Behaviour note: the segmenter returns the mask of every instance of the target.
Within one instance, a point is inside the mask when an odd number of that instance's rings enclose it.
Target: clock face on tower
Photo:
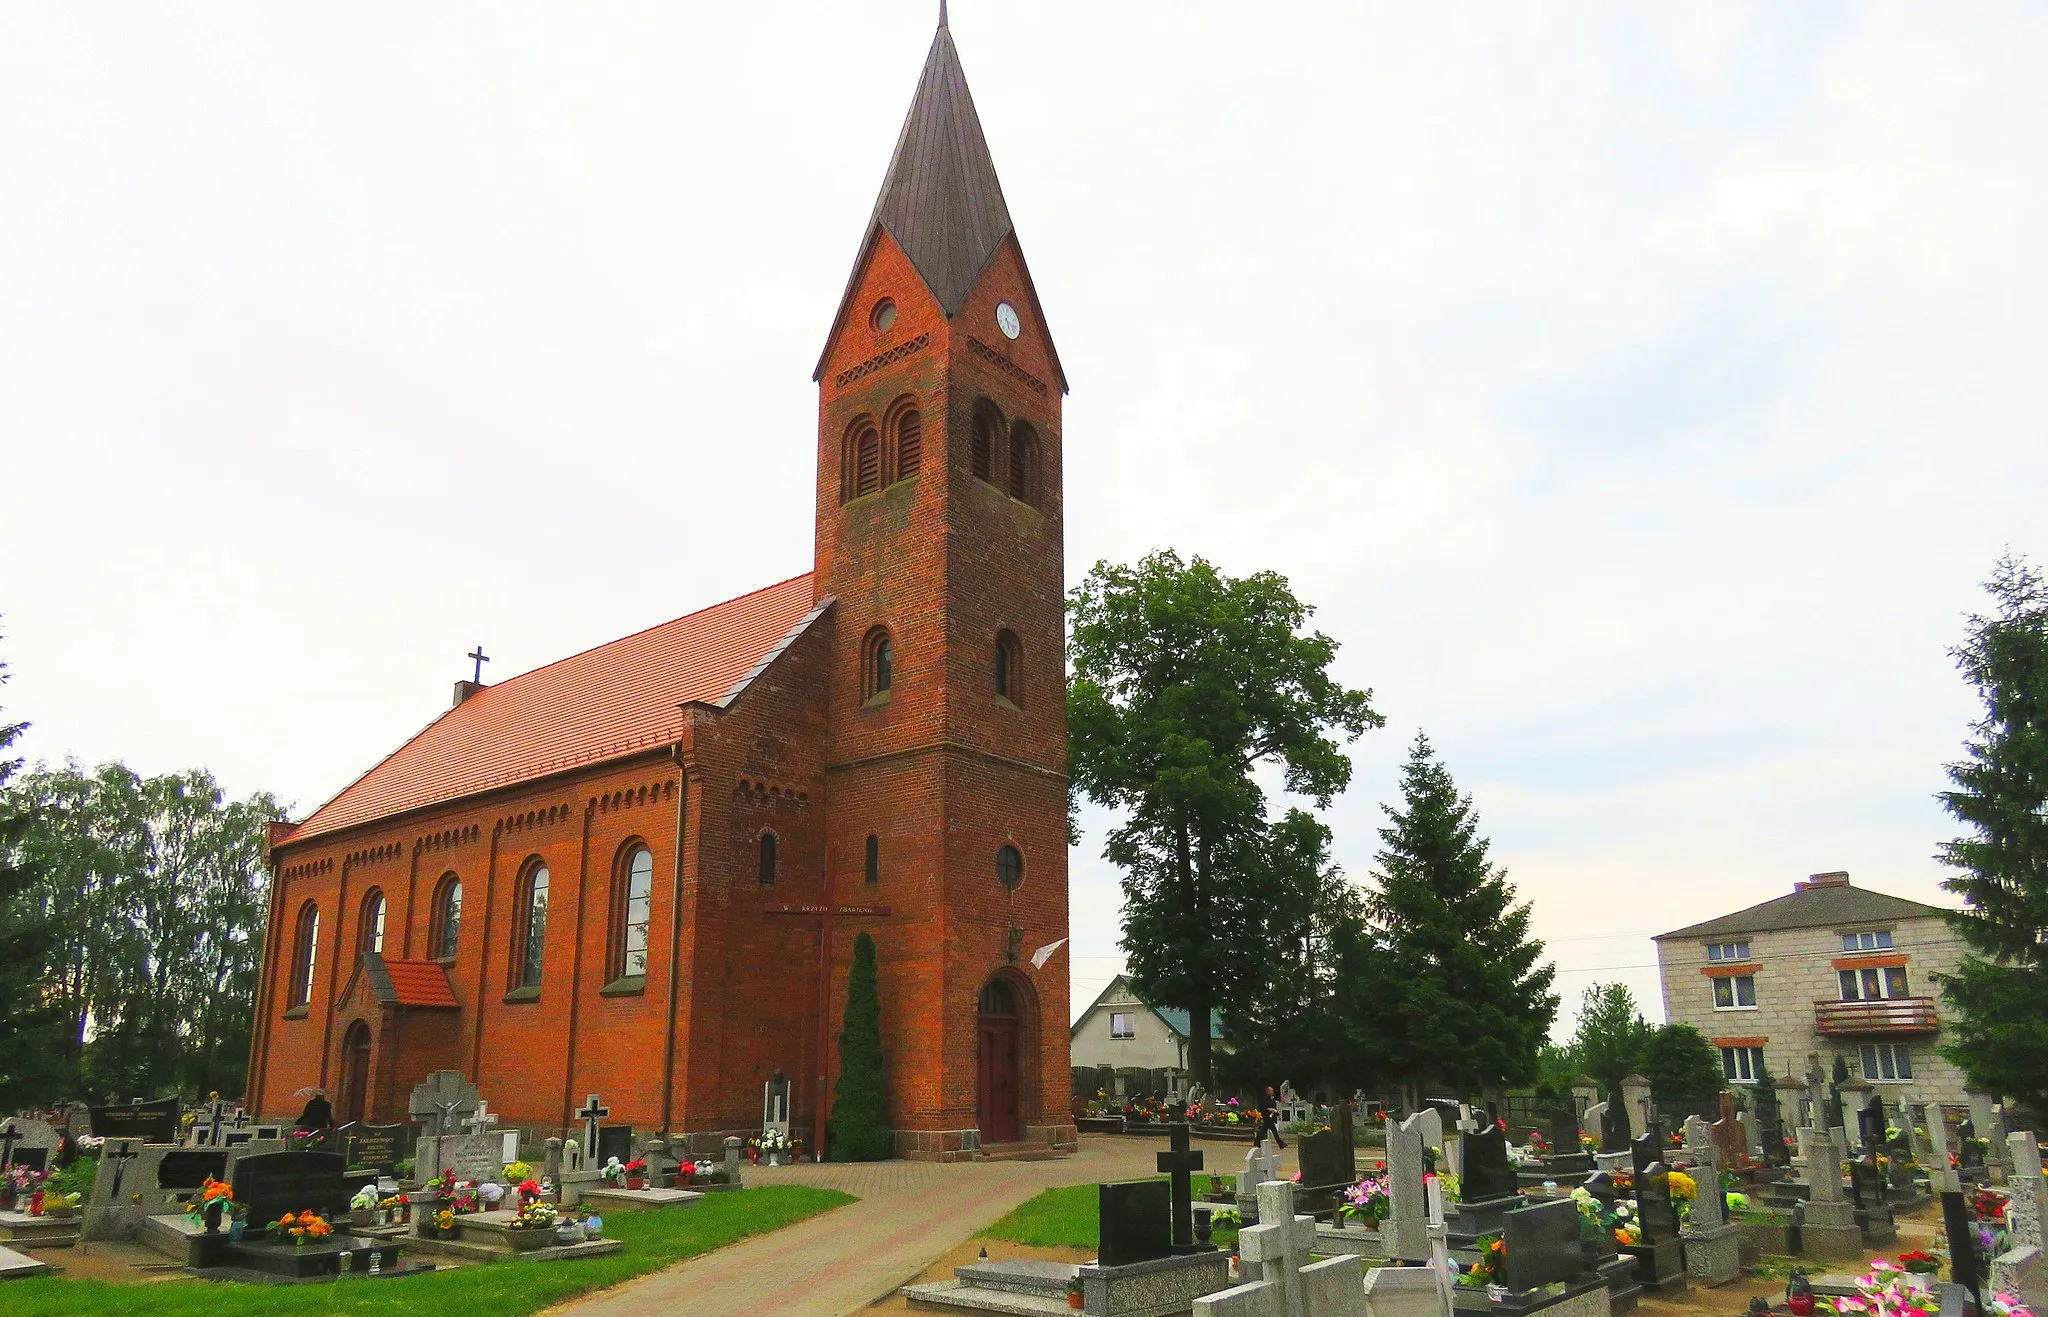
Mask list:
[[[1014,307],[1008,301],[998,303],[996,310],[996,322],[1003,335],[1013,340],[1018,338],[1021,328],[1019,317]]]

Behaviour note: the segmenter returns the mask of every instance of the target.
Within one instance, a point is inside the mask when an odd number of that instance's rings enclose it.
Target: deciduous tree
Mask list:
[[[1255,839],[1266,829],[1265,796],[1253,775],[1264,765],[1276,769],[1286,789],[1323,805],[1349,782],[1352,764],[1340,745],[1382,722],[1365,692],[1346,688],[1330,674],[1338,643],[1304,628],[1312,611],[1271,571],[1232,580],[1204,561],[1162,550],[1132,567],[1099,563],[1071,598],[1070,768],[1074,782],[1096,803],[1125,812],[1105,851],[1125,872],[1126,917],[1123,941],[1134,986],[1149,1000],[1186,1009],[1192,1017],[1188,1069],[1204,1085],[1212,1083],[1209,1022],[1237,966],[1229,959],[1246,939],[1224,923],[1233,907],[1225,888],[1248,879],[1230,860],[1255,853]]]
[[[1578,1024],[1571,1045],[1583,1072],[1599,1081],[1610,1100],[1619,1100],[1621,1080],[1641,1067],[1643,1054],[1655,1031],[1644,1019],[1630,989],[1622,983],[1595,983],[1588,986],[1582,995]]]

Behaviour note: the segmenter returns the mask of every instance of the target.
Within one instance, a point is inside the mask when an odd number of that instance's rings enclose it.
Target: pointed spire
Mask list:
[[[940,0],[938,27],[942,29],[948,29],[947,0]]]

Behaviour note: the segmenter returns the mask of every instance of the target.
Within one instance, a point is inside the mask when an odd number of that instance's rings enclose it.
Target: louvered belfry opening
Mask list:
[[[1001,422],[992,405],[985,401],[977,406],[973,419],[971,464],[973,476],[986,481],[992,481],[993,477],[996,434]]]
[[[918,410],[912,408],[904,411],[897,420],[896,437],[896,449],[897,461],[895,478],[899,480],[915,476],[918,472],[921,456],[921,416]]]
[[[875,492],[880,486],[880,448],[879,435],[872,425],[865,425],[858,432],[855,443],[856,457],[855,468],[854,497],[859,497]]]
[[[1018,421],[1013,427],[1010,437],[1008,472],[1008,494],[1015,500],[1032,503],[1035,483],[1036,443],[1035,431],[1026,422]]]

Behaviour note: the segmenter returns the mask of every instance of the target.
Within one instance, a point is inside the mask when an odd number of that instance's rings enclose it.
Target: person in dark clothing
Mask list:
[[[1268,1086],[1260,1107],[1258,1128],[1255,1134],[1255,1143],[1270,1134],[1277,1147],[1284,1149],[1286,1146],[1277,1127],[1277,1095],[1273,1086]]]
[[[333,1124],[333,1113],[331,1105],[324,1094],[316,1093],[308,1100],[294,1127],[299,1130],[314,1131],[330,1129]]]

